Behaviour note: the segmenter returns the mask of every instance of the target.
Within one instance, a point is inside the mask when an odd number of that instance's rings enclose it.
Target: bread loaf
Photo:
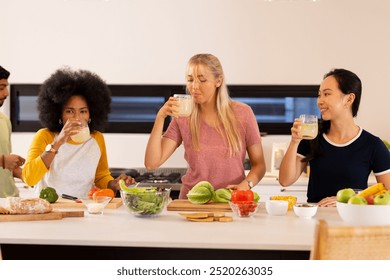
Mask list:
[[[10,214],[40,214],[47,213],[52,211],[52,207],[49,202],[44,199],[38,198],[27,198],[11,197],[7,197],[6,202],[6,207]]]

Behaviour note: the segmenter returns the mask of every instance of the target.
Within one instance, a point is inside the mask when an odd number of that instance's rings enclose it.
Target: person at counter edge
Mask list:
[[[14,177],[22,179],[22,171],[21,167],[24,163],[25,159],[19,155],[11,154],[11,123],[9,119],[0,111],[0,167],[0,198],[11,196],[19,196],[19,192],[15,184]],[[10,72],[0,66],[0,108],[3,104],[9,94],[8,87],[8,79],[10,75]]]
[[[300,133],[300,127],[301,123],[299,119],[295,119],[291,131],[291,141],[281,164],[279,172],[279,181],[281,185],[286,187],[294,183],[309,163],[310,171],[307,196],[309,202],[318,202],[318,206],[336,206],[336,194],[338,190],[346,188],[361,189],[367,188],[368,177],[372,170],[375,175],[377,182],[383,183],[387,189],[390,189],[390,153],[380,138],[373,135],[355,124],[354,118],[357,114],[361,98],[362,86],[360,78],[350,71],[343,69],[334,69],[325,75],[318,92],[317,105],[320,110],[322,117],[320,124],[318,136],[313,140],[302,140]]]
[[[156,169],[166,161],[180,145],[184,145],[185,152],[184,156],[189,166],[186,173],[182,178],[182,187],[178,198],[187,199],[186,195],[193,186],[200,181],[209,181],[217,189],[226,187],[240,189],[248,189],[257,184],[264,176],[266,169],[259,129],[252,109],[248,105],[230,99],[222,67],[218,58],[210,54],[198,54],[189,59],[186,71],[186,92],[192,96],[193,108],[189,117],[178,117],[178,100],[171,96],[158,112],[155,121],[145,152],[145,167],[150,170]],[[251,164],[251,169],[245,178],[243,163],[247,151]],[[169,116],[175,117],[164,134],[163,131],[164,119]]]
[[[66,67],[56,71],[44,82],[39,91],[38,98],[38,104],[39,118],[43,127],[35,135],[29,149],[26,163],[23,169],[23,180],[30,186],[35,186],[37,192],[47,186],[54,187],[59,194],[66,194],[78,197],[86,197],[92,185],[102,189],[109,188],[115,191],[120,189],[118,180],[123,179],[127,185],[133,184],[135,179],[123,173],[115,179],[111,175],[109,169],[104,138],[101,132],[106,125],[111,102],[111,94],[107,85],[97,74],[84,70],[74,71]],[[70,137],[81,131],[81,121],[87,121],[91,132],[89,139],[82,143],[74,142]]]

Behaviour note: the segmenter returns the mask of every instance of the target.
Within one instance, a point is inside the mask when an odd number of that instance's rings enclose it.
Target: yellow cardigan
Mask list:
[[[27,159],[22,172],[24,181],[28,186],[33,186],[40,182],[47,172],[50,172],[50,169],[47,169],[40,156],[45,150],[47,145],[52,144],[56,136],[56,134],[45,128],[38,131],[34,137],[28,152]],[[90,134],[99,147],[100,151],[100,158],[98,158],[97,166],[94,181],[95,185],[100,188],[107,188],[109,181],[113,180],[108,167],[108,163],[104,138],[102,133],[96,131]],[[82,153],[82,149],[81,145],[70,140],[60,147],[58,153],[61,153],[61,148],[65,145],[72,145],[70,146],[66,146],[72,149],[79,149]],[[83,157],[87,158],[92,156],[88,154],[83,155]],[[52,163],[56,160],[57,154]]]

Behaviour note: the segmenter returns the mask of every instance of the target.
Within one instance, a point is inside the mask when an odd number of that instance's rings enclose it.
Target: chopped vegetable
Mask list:
[[[127,187],[121,179],[119,183],[121,188],[124,191],[123,196],[127,199],[123,200],[127,207],[137,214],[144,215],[153,215],[161,212],[163,209],[169,196],[165,194],[165,189],[161,188],[156,188],[152,186],[148,187]]]

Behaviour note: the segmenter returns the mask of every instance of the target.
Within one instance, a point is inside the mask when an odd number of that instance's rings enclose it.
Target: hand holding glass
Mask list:
[[[191,95],[185,94],[174,94],[174,96],[179,102],[179,109],[178,116],[186,117],[190,115],[191,114],[192,106],[192,99]]]
[[[317,137],[318,131],[318,119],[316,115],[307,115],[303,114],[299,116],[302,123],[301,128],[301,132],[302,138],[307,140],[311,140]]]
[[[78,143],[82,143],[86,141],[90,138],[90,132],[88,124],[86,121],[80,121],[82,122],[80,131],[77,134],[70,136],[73,141]]]

